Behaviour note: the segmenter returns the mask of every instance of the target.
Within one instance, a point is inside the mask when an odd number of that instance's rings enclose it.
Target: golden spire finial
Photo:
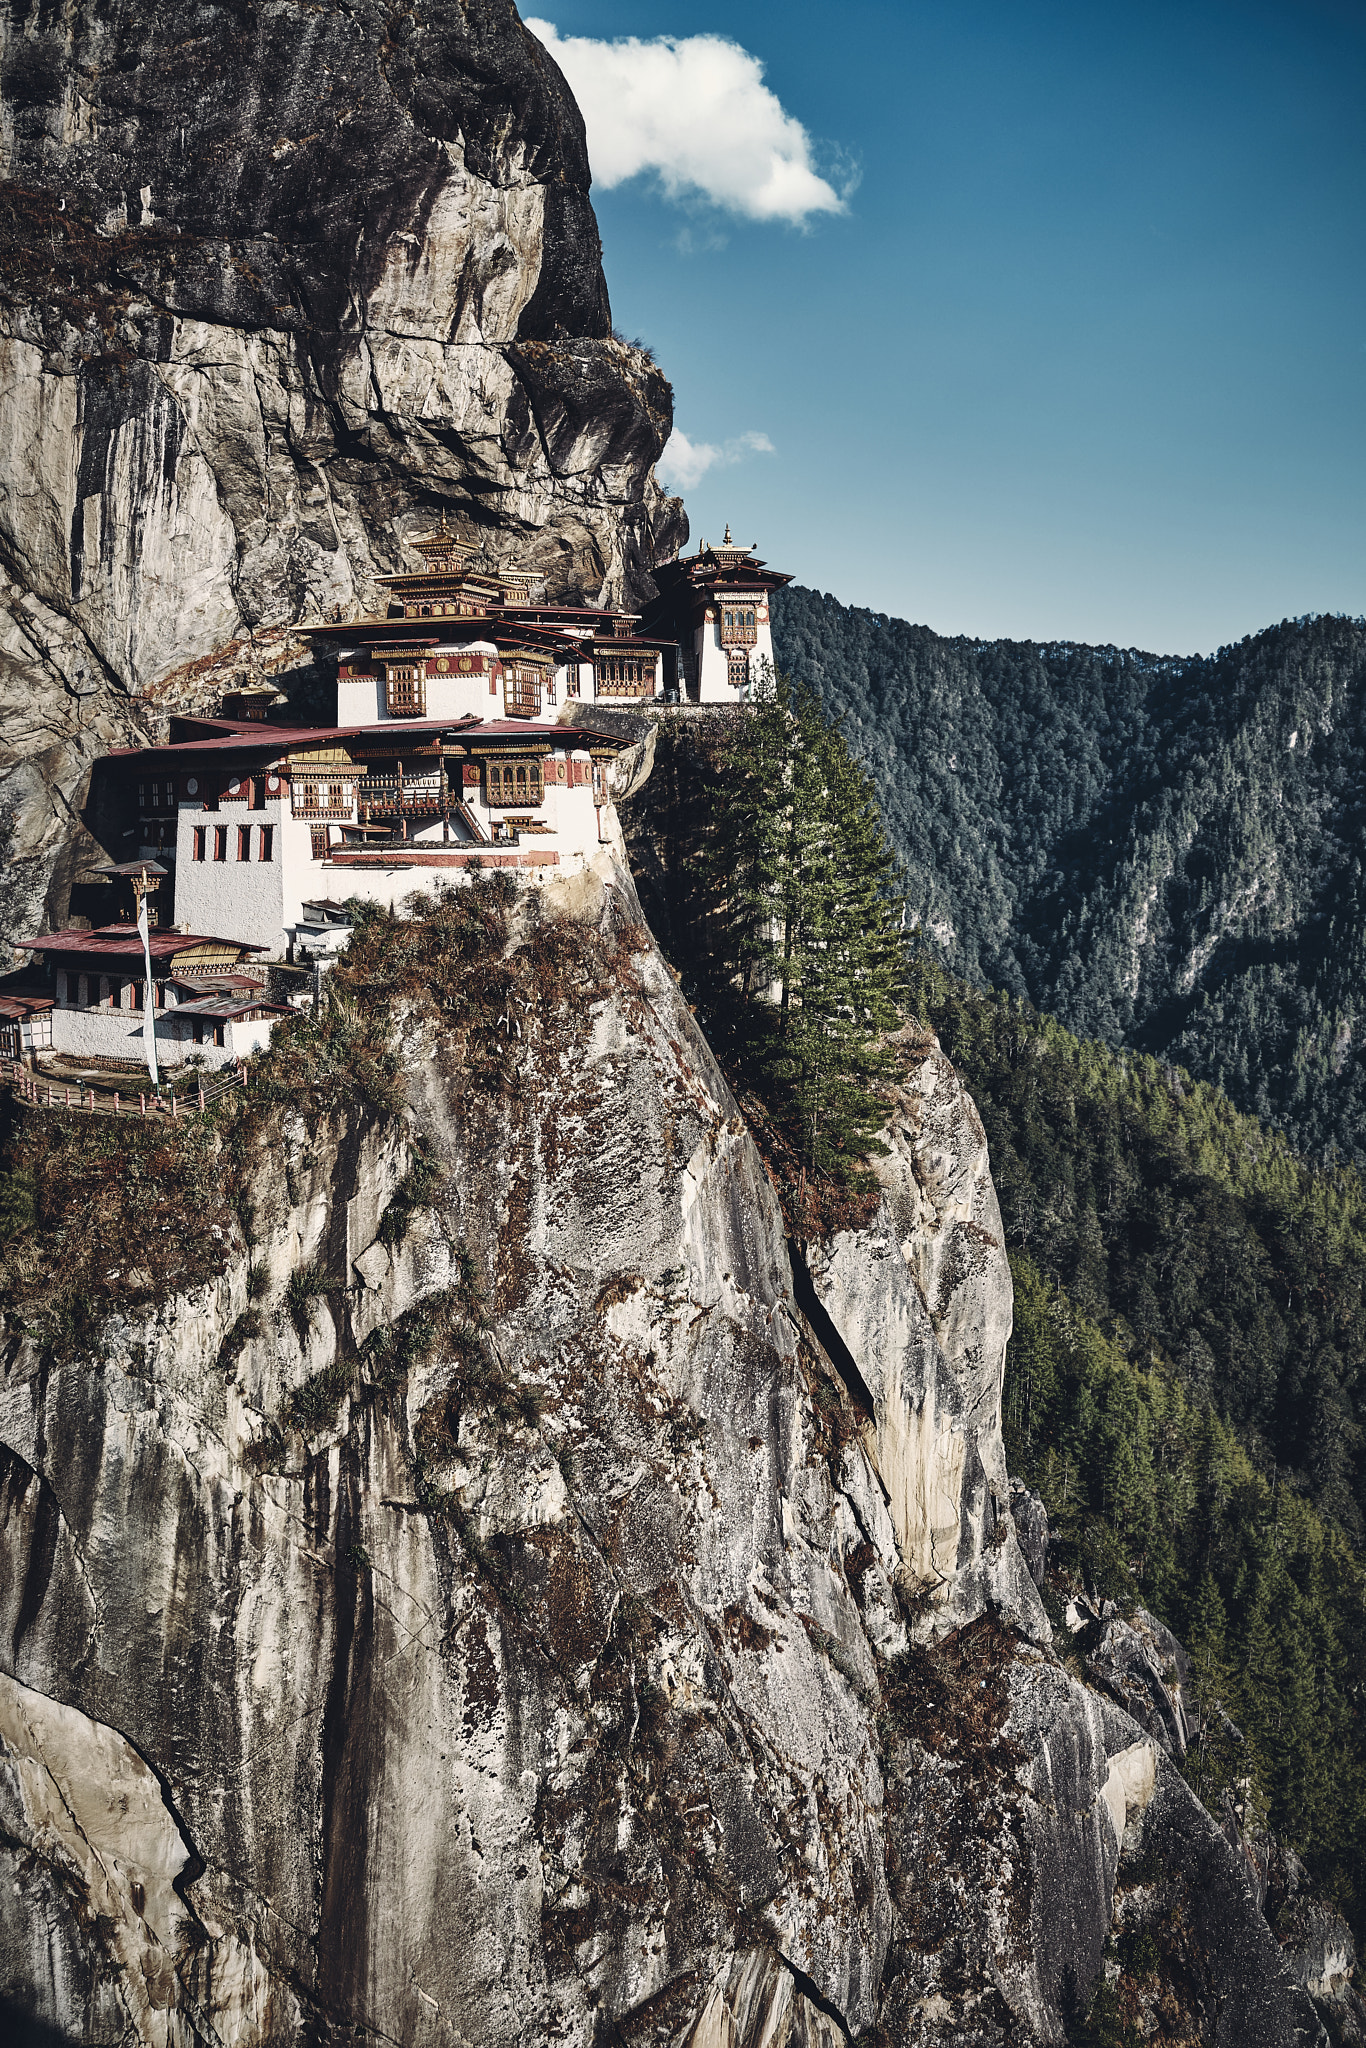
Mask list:
[[[723,541],[723,546],[729,547],[733,545],[730,528],[728,522],[726,522]]]

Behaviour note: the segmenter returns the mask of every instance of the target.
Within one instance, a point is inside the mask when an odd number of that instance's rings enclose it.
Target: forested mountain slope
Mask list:
[[[1186,1766],[1210,1808],[1241,1781],[1358,1930],[1366,1929],[1366,1733],[1358,1707],[1366,1645],[1366,1579],[1360,1561],[1366,1484],[1358,1410],[1365,1362],[1361,1311],[1366,1279],[1366,1197],[1354,1168],[1317,1172],[1213,1090],[1149,1058],[1112,1054],[1007,997],[977,993],[922,956],[912,963],[908,996],[968,1084],[986,1130],[1014,1283],[1014,1326],[1003,1399],[1009,1470],[1040,1490],[1053,1528],[1049,1560],[1058,1589],[1079,1583],[1128,1610],[1140,1602],[1179,1632],[1191,1654],[1196,1705],[1231,1709],[1239,1738],[1203,1740]]]
[[[907,868],[911,901],[946,965],[972,980],[1008,989],[1057,1014],[1071,1029],[1174,1059],[1311,1148],[1366,1157],[1366,1076],[1360,1044],[1366,995],[1361,838],[1366,796],[1366,625],[1333,616],[1285,623],[1207,657],[1166,658],[1110,647],[955,639],[794,586],[775,595],[775,644],[781,666],[812,681],[873,773],[887,826]]]

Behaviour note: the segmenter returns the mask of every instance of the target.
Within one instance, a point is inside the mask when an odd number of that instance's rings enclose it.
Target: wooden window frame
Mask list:
[[[657,658],[647,655],[603,652],[594,656],[595,693],[600,695],[653,696],[657,689]]]
[[[420,717],[426,714],[425,662],[415,661],[386,663],[385,680],[385,702],[388,715],[396,717]]]
[[[505,659],[502,665],[504,689],[504,705],[508,717],[535,718],[541,710],[546,677],[544,669],[538,664],[524,661]]]
[[[237,863],[249,863],[251,858],[251,843],[252,829],[250,825],[237,827]]]
[[[215,863],[225,863],[227,859],[228,826],[215,826],[214,832],[213,859]]]
[[[528,757],[509,757],[485,762],[485,797],[488,808],[540,808],[544,802],[544,766],[541,760]],[[525,773],[525,784],[518,786],[518,773]]]

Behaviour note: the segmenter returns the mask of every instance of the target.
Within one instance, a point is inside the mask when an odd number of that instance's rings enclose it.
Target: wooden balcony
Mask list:
[[[370,774],[361,779],[357,789],[357,810],[360,815],[399,816],[441,816],[443,808],[443,794],[439,776],[395,777]]]

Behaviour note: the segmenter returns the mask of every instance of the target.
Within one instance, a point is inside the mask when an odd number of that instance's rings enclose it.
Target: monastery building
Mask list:
[[[0,1019],[27,1051],[44,1045],[69,1058],[145,1061],[147,992],[160,1060],[227,1064],[265,1042],[279,1008],[264,1001],[265,961],[327,957],[350,933],[343,905],[354,897],[396,908],[414,891],[479,865],[508,867],[530,882],[585,865],[605,846],[622,849],[613,799],[617,758],[629,743],[594,708],[637,709],[653,704],[740,705],[772,652],[768,598],[788,580],[731,540],[655,570],[658,593],[643,615],[547,602],[528,573],[485,564],[443,524],[412,545],[423,566],[379,581],[389,594],[384,614],[299,628],[336,670],[336,720],[323,726],[287,722],[272,690],[237,690],[212,715],[174,716],[164,745],[116,751],[107,760],[126,858],[103,874],[154,892],[151,973],[133,922],[41,935],[24,943],[47,969],[48,985],[19,1019]]]

